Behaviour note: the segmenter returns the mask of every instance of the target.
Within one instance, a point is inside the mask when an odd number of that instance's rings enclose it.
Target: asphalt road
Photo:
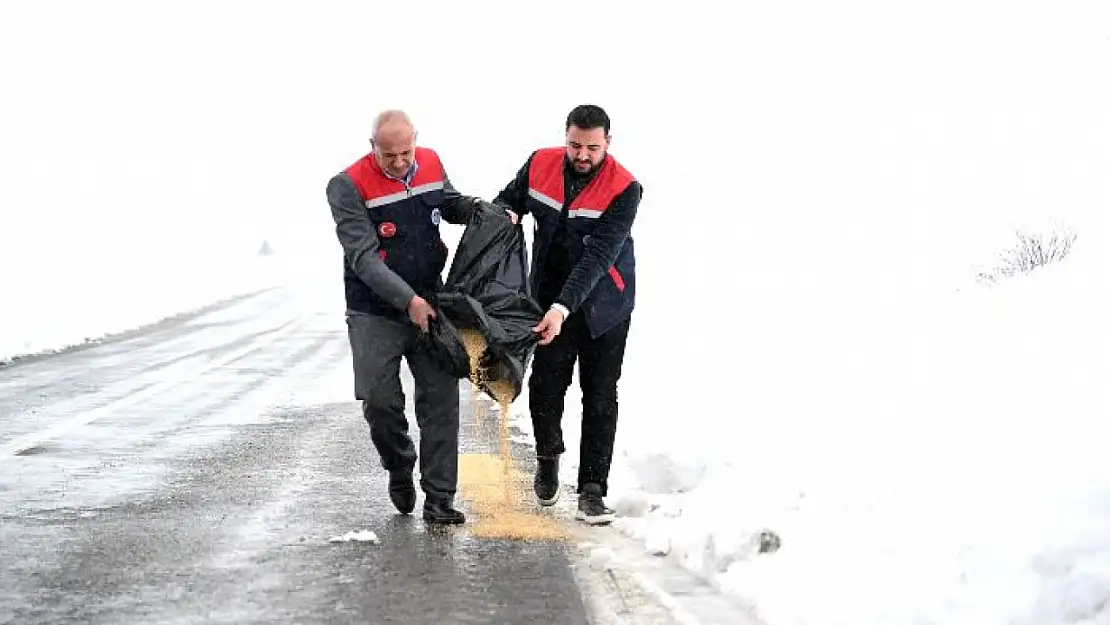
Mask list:
[[[527,462],[505,462],[506,440],[495,411],[464,384],[459,506],[470,516],[468,524],[454,528],[426,527],[418,515],[398,515],[386,496],[386,482],[351,390],[350,356],[341,313],[275,289],[89,346],[0,367],[0,623],[671,623],[672,614],[625,579],[589,564],[581,527],[531,503]],[[373,531],[377,541],[334,541],[351,531]],[[405,381],[411,411],[411,381]]]

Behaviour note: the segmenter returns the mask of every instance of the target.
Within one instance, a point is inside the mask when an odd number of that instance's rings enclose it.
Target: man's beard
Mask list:
[[[594,173],[600,165],[600,163],[594,163],[591,161],[576,161],[572,163],[572,169],[576,174],[584,176]],[[588,165],[587,169],[580,169],[579,165]]]

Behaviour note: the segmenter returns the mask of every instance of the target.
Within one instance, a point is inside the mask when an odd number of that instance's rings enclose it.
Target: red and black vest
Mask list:
[[[416,169],[408,183],[387,176],[370,153],[344,170],[357,189],[380,242],[379,254],[383,261],[421,296],[428,297],[441,287],[441,275],[446,263],[448,251],[440,236],[439,226],[441,219],[439,207],[443,203],[445,178],[444,169],[436,152],[430,148],[416,147],[414,161]],[[344,273],[347,304],[351,309],[378,314],[397,315],[403,313],[376,295],[347,264]]]
[[[568,206],[564,206],[565,198],[564,162],[566,151],[564,147],[538,149],[532,157],[528,177],[528,208],[536,223],[531,277],[533,294],[538,292],[548,252],[561,224],[568,230],[562,240],[568,243],[568,253],[573,263],[579,259],[599,219],[616,199],[636,178],[611,155],[607,155],[596,175]],[[629,235],[614,264],[608,268],[608,275],[599,280],[580,308],[594,337],[602,335],[630,314],[635,304],[635,259],[633,241]]]

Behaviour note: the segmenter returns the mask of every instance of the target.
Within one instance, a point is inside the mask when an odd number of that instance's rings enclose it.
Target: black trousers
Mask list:
[[[582,394],[582,415],[578,485],[579,493],[586,482],[600,484],[603,496],[607,491],[618,417],[617,391],[630,324],[630,318],[596,339],[592,338],[584,318],[579,312],[568,317],[559,336],[550,344],[536,349],[529,379],[529,405],[538,456],[555,456],[565,452],[561,426],[565,395],[572,381],[575,362],[579,363],[579,377]]]
[[[364,416],[370,427],[371,439],[380,457],[382,467],[387,470],[411,468],[419,462],[421,487],[429,499],[451,500],[456,493],[458,469],[459,402],[459,381],[441,367],[434,357],[421,347],[417,340],[417,329],[412,325],[381,316],[348,310],[347,321],[353,357],[356,399],[362,400]],[[400,371],[402,357],[406,360],[415,382],[415,415],[420,433],[419,455],[408,432],[409,424],[405,414],[405,396],[402,389]]]

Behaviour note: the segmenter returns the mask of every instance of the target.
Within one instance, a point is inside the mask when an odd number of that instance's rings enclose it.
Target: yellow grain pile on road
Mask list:
[[[470,527],[476,535],[529,540],[547,540],[564,538],[565,532],[555,520],[536,513],[525,503],[524,495],[529,477],[514,468],[509,445],[509,413],[514,391],[512,384],[504,380],[490,382],[481,378],[479,363],[487,345],[482,333],[468,329],[460,329],[461,338],[470,360],[470,380],[475,386],[475,400],[479,394],[478,385],[484,383],[499,406],[499,454],[495,456],[482,454],[469,454],[462,457],[461,473],[465,482],[464,487],[481,519]],[[480,401],[474,401],[476,423],[479,427],[485,414]]]

